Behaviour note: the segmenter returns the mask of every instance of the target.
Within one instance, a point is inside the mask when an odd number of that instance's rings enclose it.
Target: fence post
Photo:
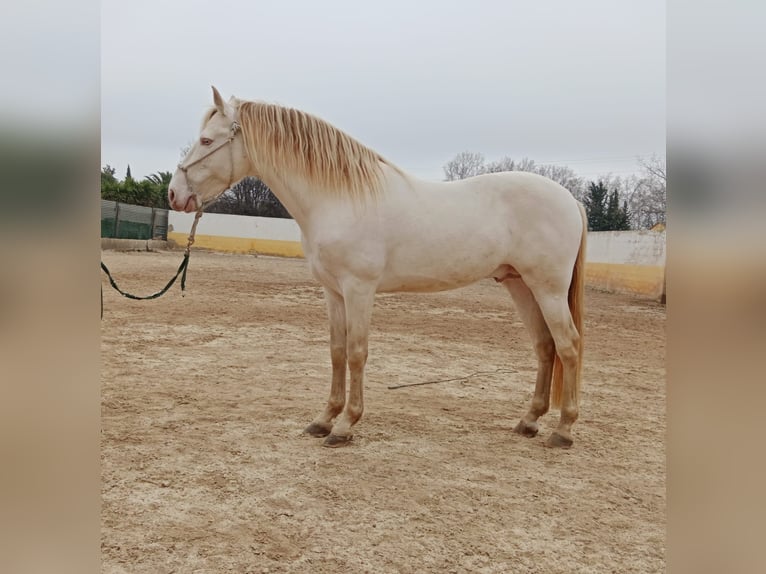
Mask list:
[[[119,236],[119,214],[120,208],[119,210],[120,203],[116,201],[115,210],[115,217],[114,234],[114,238],[118,238]]]
[[[155,237],[155,224],[156,212],[156,208],[152,207],[151,210],[151,214],[150,235],[150,239],[154,239]]]

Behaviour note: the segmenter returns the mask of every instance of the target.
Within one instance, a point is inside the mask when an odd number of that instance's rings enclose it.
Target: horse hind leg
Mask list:
[[[551,382],[555,359],[555,346],[553,338],[539,307],[532,293],[525,283],[520,278],[504,279],[503,284],[511,294],[518,312],[525,326],[530,334],[538,361],[538,367],[534,394],[530,408],[515,427],[513,431],[527,437],[535,437],[538,432],[538,419],[549,410],[550,400]]]
[[[573,443],[571,428],[579,415],[579,386],[581,359],[581,338],[569,307],[566,295],[558,295],[545,288],[534,290],[535,297],[555,343],[556,354],[560,363],[554,367],[562,370],[560,377],[561,391],[553,393],[553,407],[560,407],[561,415],[559,425],[546,442],[547,446],[569,448]]]

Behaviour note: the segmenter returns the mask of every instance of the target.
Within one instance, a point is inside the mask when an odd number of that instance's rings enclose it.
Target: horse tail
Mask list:
[[[578,254],[573,268],[572,277],[568,293],[568,303],[574,325],[579,335],[578,356],[574,390],[575,404],[579,406],[579,395],[582,367],[582,361],[584,342],[583,326],[584,312],[584,299],[585,257],[587,237],[587,216],[584,206],[578,202],[578,207],[582,216],[583,225]],[[551,390],[551,403],[554,408],[560,408],[563,388],[563,366],[557,353],[554,360]]]

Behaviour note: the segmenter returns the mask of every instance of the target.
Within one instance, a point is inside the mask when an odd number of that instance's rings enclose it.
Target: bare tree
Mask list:
[[[647,177],[651,177],[656,179],[664,184],[666,183],[666,163],[664,159],[659,157],[654,153],[650,158],[640,158],[639,163],[644,170]]]
[[[542,164],[538,165],[534,160],[525,157],[518,162],[507,155],[499,160],[493,161],[485,164],[481,173],[493,173],[511,171],[522,171],[536,173],[544,176],[555,181],[570,191],[576,198],[581,199],[584,193],[584,181],[571,168],[564,166]]]
[[[456,157],[443,166],[446,181],[451,181],[463,179],[484,173],[484,157],[482,153],[468,152],[460,152]]]
[[[629,179],[627,187],[630,188],[630,193],[624,197],[629,197],[629,203],[635,226],[639,228],[650,228],[657,224],[666,222],[667,200],[666,179],[666,163],[664,159],[653,154],[649,159],[638,159],[642,169],[642,174]]]
[[[263,182],[257,178],[246,177],[221,195],[218,200],[206,209],[209,212],[242,215],[284,218],[290,218],[289,213]]]
[[[570,168],[566,166],[562,166],[545,164],[537,166],[533,171],[557,182],[572,193],[575,198],[579,200],[583,199],[585,192],[585,181]]]
[[[509,171],[516,171],[537,172],[537,167],[534,160],[525,157],[518,162],[507,155],[499,160],[493,161],[486,165],[484,172],[487,173],[493,173]]]
[[[498,160],[486,164],[484,171],[486,173],[493,173],[510,171],[514,171],[518,170],[517,163],[511,158],[506,156]]]

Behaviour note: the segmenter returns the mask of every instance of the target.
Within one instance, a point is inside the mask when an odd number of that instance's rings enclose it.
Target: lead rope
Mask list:
[[[201,206],[196,213],[187,242],[184,254],[183,271],[181,278],[181,287],[182,297],[185,296],[184,291],[185,290],[186,276],[190,254],[190,249],[194,242],[197,225],[203,213],[203,206]]]
[[[196,213],[184,253],[184,257],[175,274],[163,289],[153,294],[146,296],[139,296],[128,293],[122,290],[118,287],[109,270],[103,262],[101,262],[101,268],[106,274],[112,287],[119,293],[127,298],[137,300],[145,300],[154,299],[159,297],[166,293],[175,282],[179,275],[181,275],[181,286],[182,296],[184,296],[186,277],[190,255],[190,249],[194,242],[197,225],[203,212],[201,207]],[[101,293],[101,318],[103,318],[103,287]]]

